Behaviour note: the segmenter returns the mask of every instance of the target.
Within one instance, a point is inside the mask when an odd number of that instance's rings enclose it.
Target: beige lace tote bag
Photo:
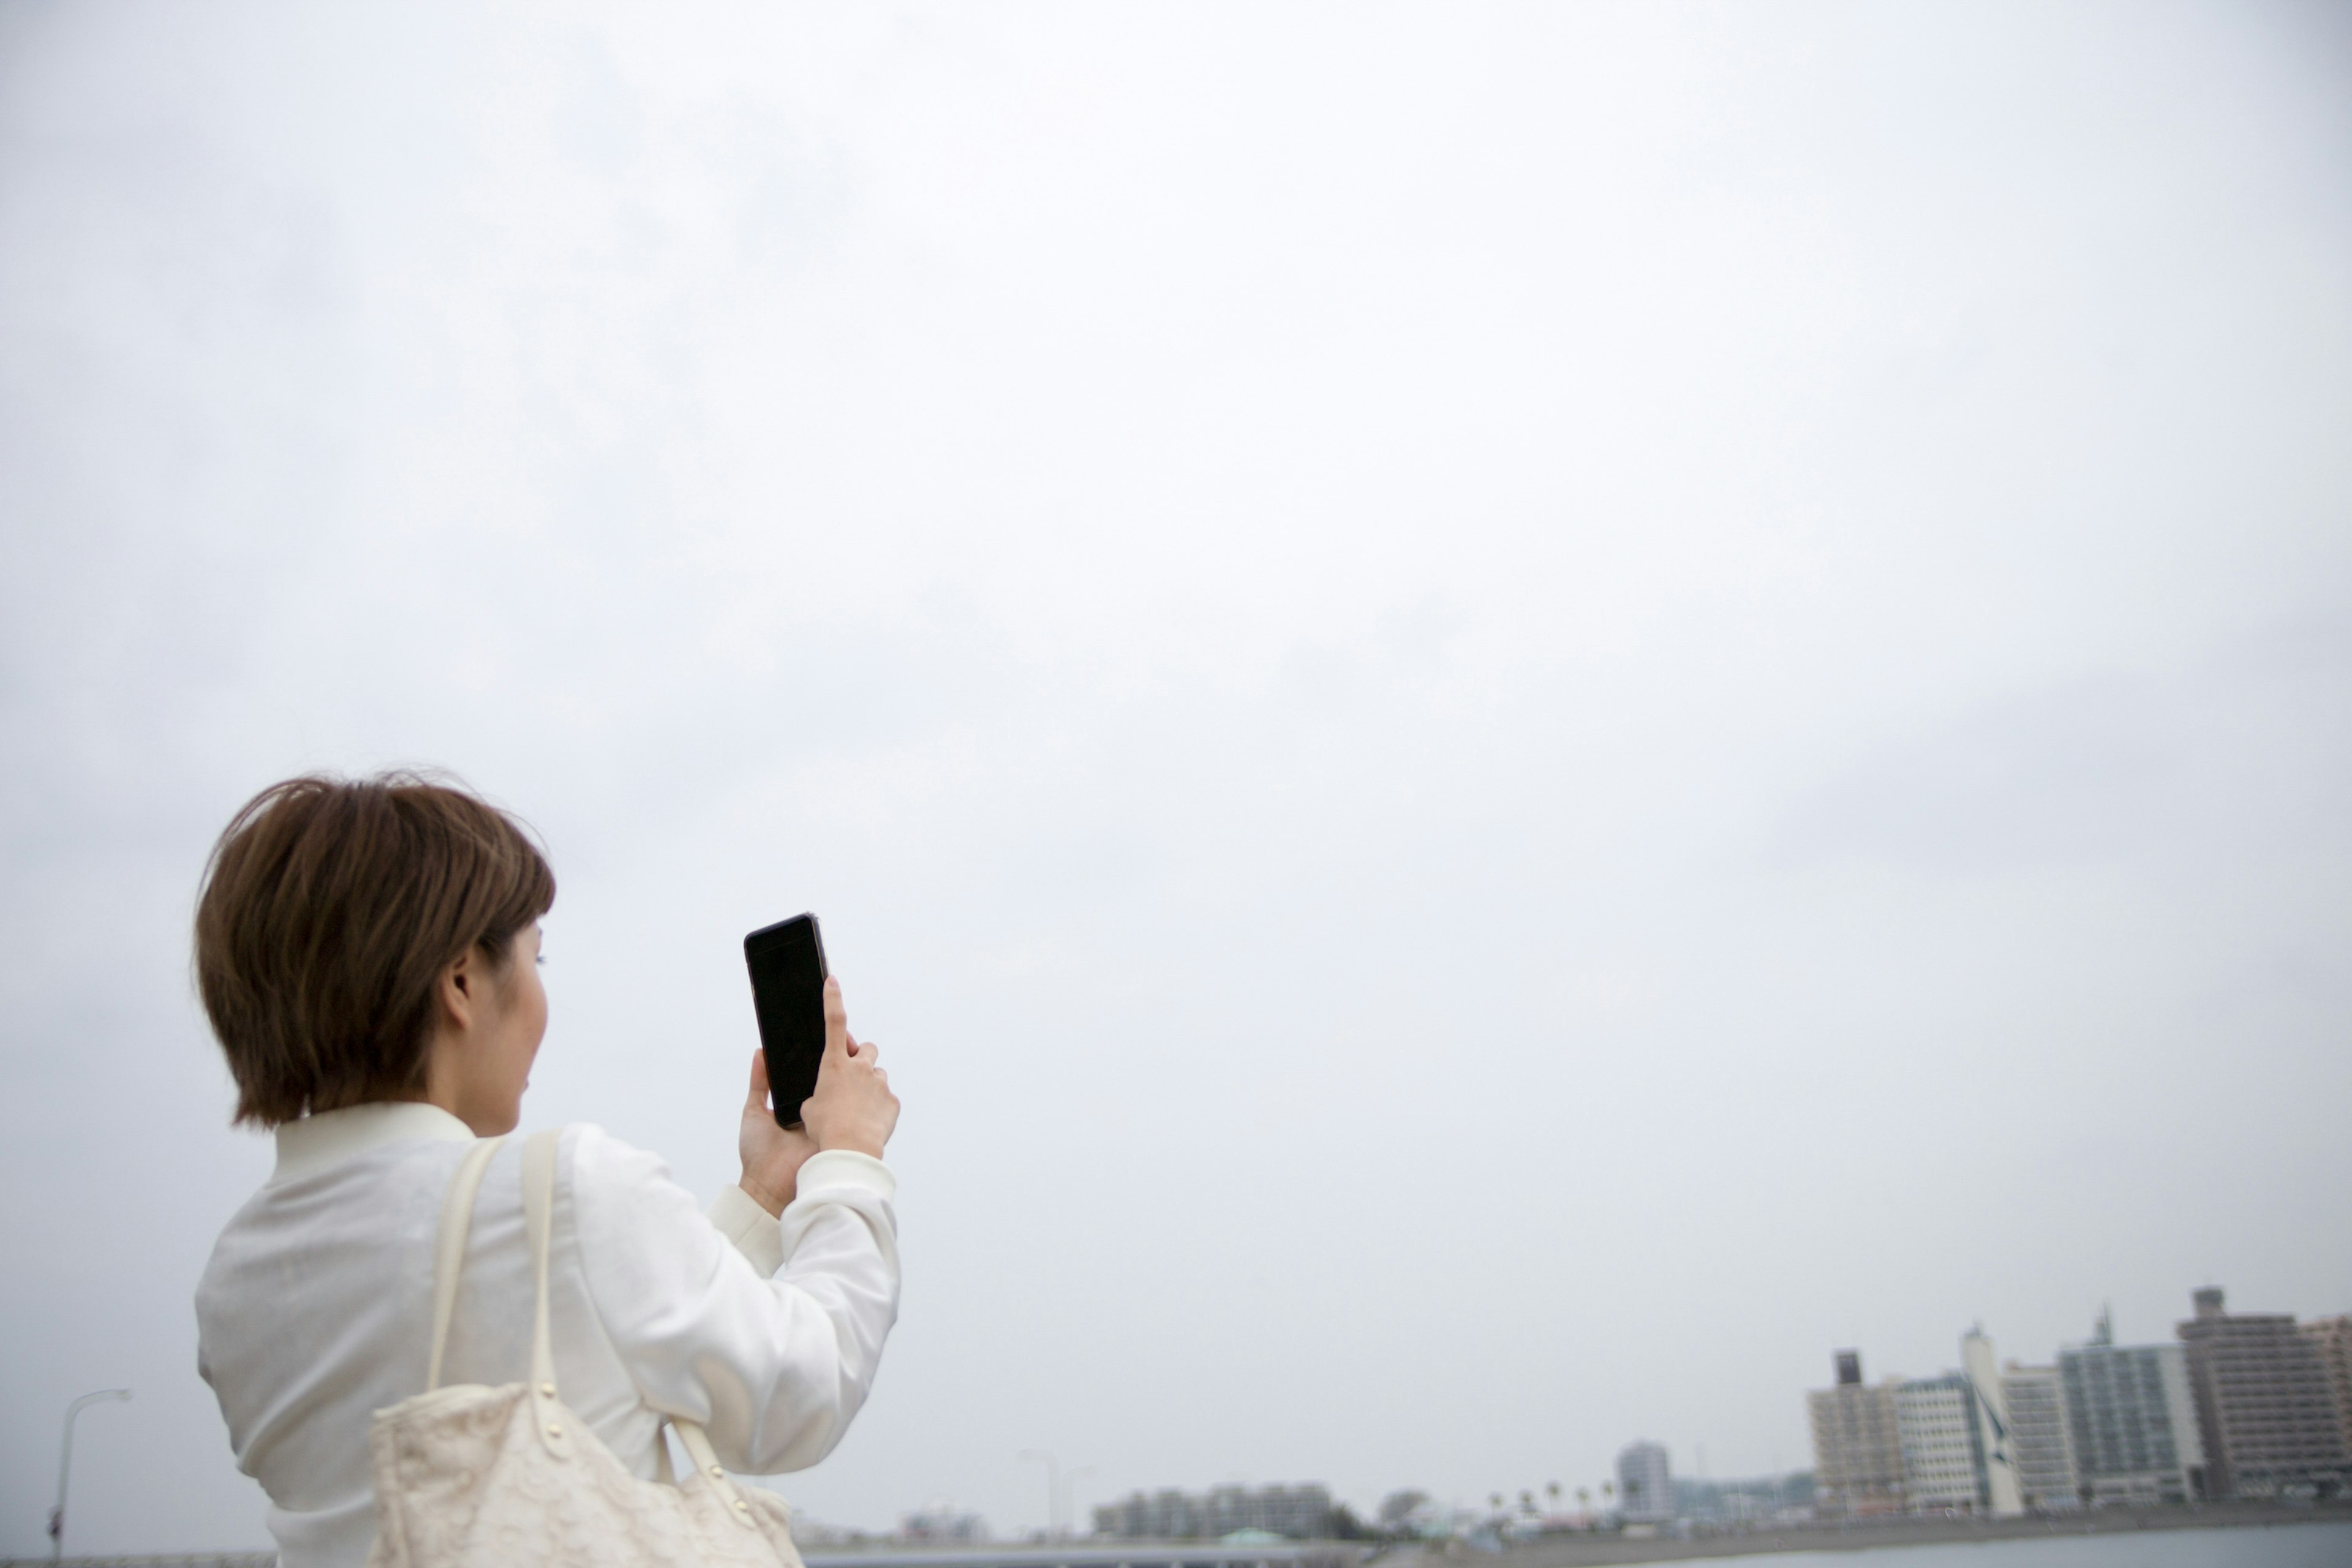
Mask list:
[[[370,1438],[378,1530],[369,1568],[526,1568],[532,1564],[802,1567],[789,1533],[789,1510],[772,1492],[736,1486],[727,1478],[700,1426],[674,1417],[670,1423],[696,1467],[682,1483],[640,1480],[558,1399],[551,1342],[548,1277],[557,1131],[536,1133],[524,1145],[521,1177],[537,1288],[530,1382],[440,1387],[442,1361],[477,1191],[501,1139],[479,1141],[462,1161],[445,1201],[437,1235],[433,1323],[427,1391],[373,1415]]]

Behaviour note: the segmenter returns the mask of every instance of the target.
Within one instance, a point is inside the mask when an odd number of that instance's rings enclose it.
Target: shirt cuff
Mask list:
[[[780,1222],[738,1184],[722,1189],[705,1213],[709,1221],[751,1264],[762,1279],[772,1278],[784,1261]],[[810,1164],[824,1155],[813,1156]]]
[[[821,1151],[809,1157],[798,1170],[795,1184],[795,1203],[817,1188],[846,1185],[865,1188],[888,1202],[895,1196],[895,1174],[883,1161],[865,1153],[845,1150]]]

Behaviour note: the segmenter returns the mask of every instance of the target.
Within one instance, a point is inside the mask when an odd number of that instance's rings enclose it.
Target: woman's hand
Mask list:
[[[763,1052],[754,1050],[749,1095],[742,1112],[738,1145],[742,1163],[741,1188],[772,1215],[780,1216],[795,1194],[797,1171],[818,1146],[803,1129],[779,1127],[770,1105],[770,1085]]]
[[[900,1106],[878,1064],[878,1047],[851,1038],[837,981],[828,978],[823,990],[826,1041],[814,1093],[800,1106],[802,1127],[780,1128],[770,1104],[771,1089],[763,1052],[754,1052],[748,1097],[742,1113],[738,1146],[742,1163],[741,1188],[771,1214],[780,1216],[795,1196],[798,1169],[819,1149],[845,1149],[880,1157],[894,1129]]]
[[[850,1037],[838,982],[828,977],[823,989],[826,1043],[814,1092],[801,1107],[802,1121],[816,1150],[853,1150],[879,1159],[896,1125],[900,1103],[888,1089],[887,1073],[878,1068],[878,1047],[870,1042],[861,1044]]]

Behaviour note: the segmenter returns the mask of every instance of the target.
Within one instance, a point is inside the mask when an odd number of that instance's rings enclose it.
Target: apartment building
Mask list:
[[[2193,1292],[2194,1316],[2176,1329],[2185,1349],[2212,1494],[2221,1498],[2264,1499],[2308,1487],[2337,1489],[2352,1479],[2352,1463],[2320,1337],[2301,1332],[2290,1314],[2229,1314],[2220,1287]]]
[[[2352,1445],[2352,1316],[2342,1315],[2302,1323],[2300,1331],[2313,1341],[2334,1394],[2338,1422],[2347,1447]]]
[[[2024,1508],[2040,1512],[2063,1511],[2079,1507],[2078,1485],[2069,1434],[2063,1381],[2058,1366],[2024,1366],[2011,1361],[2003,1370],[2001,1380],[2019,1489]]]
[[[1895,1386],[1894,1397],[1907,1509],[1914,1513],[1984,1511],[1986,1503],[1982,1458],[1969,1380],[1959,1373],[1950,1373],[1936,1378],[1906,1380]]]
[[[2132,1346],[2114,1344],[2111,1320],[2103,1312],[2088,1342],[2062,1349],[2058,1360],[2072,1457],[2080,1493],[2090,1505],[2184,1503],[2207,1498],[2204,1449],[2183,1346],[2177,1343]]]
[[[1904,1462],[1894,1399],[1900,1379],[1889,1379],[1874,1386],[1864,1385],[1860,1352],[1844,1350],[1834,1352],[1835,1382],[1832,1387],[1808,1392],[1807,1402],[1815,1471],[1816,1508],[1826,1516],[1864,1516],[1901,1511],[1905,1506]]]
[[[1675,1503],[1668,1453],[1663,1444],[1643,1440],[1628,1445],[1616,1458],[1618,1494],[1622,1517],[1629,1524],[1654,1524],[1671,1521],[1675,1516]]]

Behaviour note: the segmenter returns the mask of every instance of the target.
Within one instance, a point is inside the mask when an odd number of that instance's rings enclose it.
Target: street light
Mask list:
[[[50,1515],[48,1530],[52,1543],[51,1561],[56,1562],[60,1559],[74,1425],[77,1416],[85,1406],[100,1401],[127,1401],[133,1397],[130,1389],[108,1389],[84,1394],[71,1402],[65,1415],[57,1503]]]
[[[1058,1458],[1053,1452],[1040,1449],[1024,1449],[1020,1452],[1019,1458],[1024,1461],[1041,1460],[1047,1466],[1049,1517],[1048,1539],[1059,1540],[1061,1487]]]

